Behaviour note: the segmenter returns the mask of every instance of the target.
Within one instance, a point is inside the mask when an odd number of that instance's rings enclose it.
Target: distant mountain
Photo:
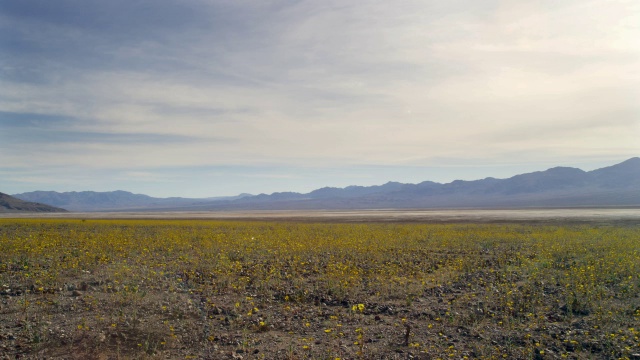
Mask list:
[[[229,201],[212,203],[208,206],[200,207],[215,210],[272,209],[290,210],[295,209],[370,209],[393,208],[514,208],[531,207],[640,206],[640,158],[635,157],[619,164],[588,172],[576,168],[564,167],[557,167],[542,171],[518,175],[505,179],[488,178],[471,181],[458,180],[444,184],[428,181],[416,184],[405,184],[393,182],[377,186],[351,186],[344,188],[323,188],[304,194],[289,192],[265,194]]]
[[[254,195],[244,194],[234,197],[199,199],[169,198],[163,199],[120,191],[103,193],[89,192],[58,193],[42,191],[13,195],[24,200],[35,201],[78,211],[127,210],[153,211],[260,210],[356,209],[413,208],[429,209],[444,208],[516,208],[539,207],[589,207],[640,206],[640,158],[635,157],[618,164],[587,172],[576,168],[566,167],[555,167],[547,170],[518,175],[505,179],[488,178],[471,181],[458,180],[444,184],[429,181],[413,184],[394,182],[373,186],[350,186],[343,188],[325,187],[307,193],[285,192]]]
[[[126,210],[137,211],[173,208],[177,209],[185,206],[190,207],[194,207],[202,203],[209,203],[213,201],[230,200],[237,199],[251,194],[243,194],[233,197],[223,197],[199,199],[174,197],[166,198],[156,198],[141,194],[136,194],[125,191],[97,192],[91,191],[73,192],[36,191],[12,195],[15,197],[27,201],[36,201],[54,206],[58,206],[73,211],[105,211]]]
[[[13,212],[66,212],[66,210],[59,208],[39,203],[31,202],[24,201],[6,194],[0,192],[0,213]]]

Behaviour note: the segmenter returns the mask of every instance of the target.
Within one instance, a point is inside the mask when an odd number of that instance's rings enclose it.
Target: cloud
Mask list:
[[[4,4],[0,14],[0,162],[7,167],[51,166],[52,174],[58,166],[145,172],[182,166],[199,167],[249,166],[258,177],[264,166],[339,168],[376,165],[391,169],[442,165],[442,159],[467,165],[513,163],[513,153],[532,164],[590,157],[624,158],[640,154],[640,104],[640,5],[634,1],[503,2],[499,1],[406,1],[395,3],[376,1],[200,1],[43,1],[27,0]],[[289,179],[290,171],[268,177]]]

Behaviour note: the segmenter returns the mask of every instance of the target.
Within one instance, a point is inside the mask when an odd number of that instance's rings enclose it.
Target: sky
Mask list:
[[[393,181],[416,183],[427,180],[447,182],[457,179],[503,178],[556,166],[570,166],[591,170],[640,156],[640,1],[567,0],[559,1],[438,0],[406,1],[358,0],[19,0],[0,0],[0,192],[12,194],[38,190],[71,191],[101,191],[124,190],[156,196],[206,197],[282,191],[306,192],[325,186],[372,185]]]

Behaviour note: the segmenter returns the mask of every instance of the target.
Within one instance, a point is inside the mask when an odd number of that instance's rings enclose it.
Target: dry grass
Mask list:
[[[456,359],[639,358],[640,349],[640,227],[574,225],[560,226],[526,225],[311,224],[283,222],[17,220],[0,220],[0,353],[9,357],[101,359],[135,358],[360,359],[452,358]]]

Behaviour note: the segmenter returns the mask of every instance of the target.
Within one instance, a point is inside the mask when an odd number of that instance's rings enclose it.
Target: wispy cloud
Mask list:
[[[66,177],[59,169],[109,169],[121,179],[127,171],[168,175],[179,166],[207,168],[245,165],[256,180],[266,166],[288,168],[280,174],[266,174],[281,183],[253,183],[246,190],[293,186],[292,169],[312,187],[327,185],[311,169],[337,169],[335,184],[350,178],[348,169],[378,165],[389,170],[389,176],[374,175],[380,182],[429,176],[416,168],[441,168],[443,158],[460,167],[485,164],[510,164],[515,172],[514,153],[531,168],[558,161],[579,163],[637,156],[640,151],[640,7],[636,1],[527,1],[523,2],[475,1],[404,1],[400,3],[373,1],[200,1],[26,1],[4,2],[0,11],[0,162],[6,168],[26,169],[32,166],[49,169],[45,178]],[[23,189],[42,186],[26,180]],[[179,189],[168,187],[164,193],[179,194]],[[365,172],[353,170],[353,177],[366,176]],[[477,177],[493,175],[477,172]]]

